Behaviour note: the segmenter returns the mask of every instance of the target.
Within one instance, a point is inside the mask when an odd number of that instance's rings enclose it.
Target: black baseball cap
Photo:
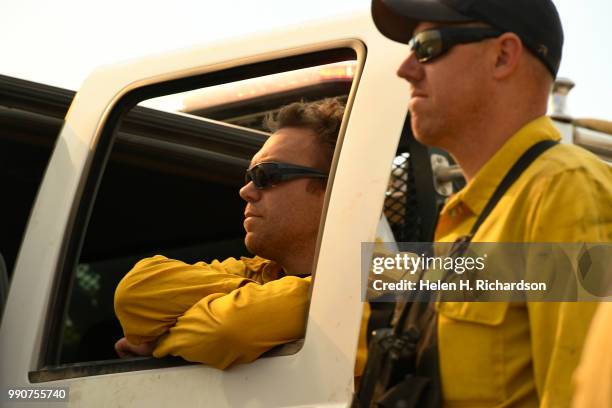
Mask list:
[[[409,42],[418,23],[422,21],[458,23],[463,22],[483,22],[505,32],[512,32],[518,35],[527,49],[540,59],[555,78],[560,64],[564,37],[562,26],[558,12],[551,0],[372,0],[372,16],[379,31],[388,38],[403,43]]]

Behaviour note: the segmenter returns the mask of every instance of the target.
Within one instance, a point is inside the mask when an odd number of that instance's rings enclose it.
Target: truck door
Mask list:
[[[2,389],[26,387],[69,387],[69,398],[57,406],[256,406],[346,406],[351,398],[356,349],[361,316],[361,242],[373,242],[389,182],[389,175],[407,114],[408,88],[393,72],[408,50],[380,36],[367,14],[155,56],[98,69],[85,82],[71,105],[39,192],[18,258],[0,332],[1,378]],[[112,354],[112,344],[102,339],[120,336],[116,322],[108,321],[111,286],[125,271],[125,266],[152,250],[167,248],[186,258],[207,254],[236,254],[240,249],[241,210],[239,200],[215,201],[215,197],[229,197],[240,183],[243,170],[265,136],[210,122],[194,124],[197,129],[208,129],[209,138],[160,127],[155,136],[142,138],[137,132],[148,125],[146,105],[169,96],[312,67],[323,67],[348,60],[356,62],[347,98],[347,107],[332,166],[318,241],[308,321],[304,341],[288,346],[250,364],[239,365],[225,371],[176,359],[145,359],[117,360]],[[194,236],[173,228],[177,222],[189,227],[198,206],[187,200],[200,183],[211,187],[199,198],[212,201],[210,223],[221,214],[229,214],[223,224],[206,224],[213,230],[208,237]],[[160,212],[134,201],[162,185],[189,193],[176,200],[169,200]],[[164,234],[137,219],[160,219]]]

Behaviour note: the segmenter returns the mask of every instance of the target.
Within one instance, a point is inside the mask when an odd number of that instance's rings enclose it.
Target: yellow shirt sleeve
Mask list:
[[[612,303],[607,302],[601,304],[593,320],[579,367],[575,374],[576,392],[573,403],[574,408],[612,407]]]
[[[155,358],[170,355],[180,356],[189,361],[205,363],[223,369],[235,363],[245,363],[253,361],[266,351],[275,346],[300,339],[304,336],[306,317],[308,306],[308,295],[311,279],[288,276],[265,284],[249,283],[227,294],[219,293],[209,295],[198,302],[179,318],[167,334],[161,338],[154,352]]]
[[[537,221],[533,225],[531,242],[612,242],[612,189],[605,179],[610,180],[610,174],[601,174],[599,178],[588,174],[581,168],[561,173],[547,180],[542,180],[540,199],[534,215]],[[535,383],[542,407],[568,406],[571,400],[572,390],[570,386],[572,375],[578,363],[590,323],[598,304],[589,302],[544,303],[534,302],[527,304],[529,318]]]
[[[177,319],[196,303],[206,296],[217,293],[228,293],[255,280],[244,277],[248,273],[252,279],[257,277],[247,268],[245,262],[230,258],[222,262],[214,261],[209,264],[201,262],[192,265],[159,255],[139,261],[123,278],[116,289],[114,302],[116,315],[120,322],[127,340],[135,344],[154,340],[175,324]]]
[[[584,242],[591,243],[612,241],[612,168],[604,166],[591,169],[577,168],[547,177],[543,177],[534,184],[532,196],[536,197],[532,207],[531,218],[527,223],[532,226],[528,231],[529,236],[526,241],[533,242]]]

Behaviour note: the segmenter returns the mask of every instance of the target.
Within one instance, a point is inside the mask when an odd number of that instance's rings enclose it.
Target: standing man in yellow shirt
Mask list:
[[[273,133],[254,157],[246,174],[246,182],[239,195],[246,201],[244,227],[246,231],[245,244],[251,253],[258,255],[253,258],[229,259],[191,265],[159,255],[139,261],[119,284],[115,294],[115,310],[125,335],[115,346],[119,355],[180,356],[187,360],[204,363],[223,369],[233,364],[253,361],[272,347],[302,338],[304,333],[314,255],[327,179],[345,107],[331,99],[313,103],[295,103],[282,108],[276,119],[267,121]]]
[[[563,31],[557,11],[551,0],[372,0],[372,14],[378,29],[390,39],[409,44],[410,49],[397,74],[408,82],[411,93],[409,107],[413,132],[420,142],[447,150],[462,168],[467,181],[466,187],[450,199],[442,210],[436,232],[436,242],[451,242],[468,234],[501,181],[521,156],[537,143],[548,140],[557,141],[561,138],[553,123],[545,116],[549,93],[560,64],[563,41]],[[450,407],[563,407],[571,404],[571,378],[580,356],[586,333],[596,305],[591,303],[449,303],[438,305],[437,338],[439,369],[444,405]],[[543,152],[508,189],[472,238],[474,242],[612,242],[612,170],[592,154],[574,146],[558,144]]]

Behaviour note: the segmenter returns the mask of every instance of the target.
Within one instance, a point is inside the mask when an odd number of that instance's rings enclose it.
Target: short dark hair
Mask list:
[[[320,146],[322,154],[320,160],[321,170],[329,172],[345,108],[344,104],[336,98],[328,98],[319,101],[311,102],[296,102],[282,107],[276,115],[270,114],[264,119],[264,125],[270,132],[275,132],[282,128],[291,127],[303,128],[311,130],[315,135]]]

